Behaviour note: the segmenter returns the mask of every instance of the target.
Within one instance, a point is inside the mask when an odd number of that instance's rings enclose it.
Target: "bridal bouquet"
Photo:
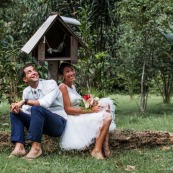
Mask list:
[[[98,97],[94,97],[90,94],[85,94],[83,97],[83,102],[86,109],[90,108],[98,104],[99,98]]]

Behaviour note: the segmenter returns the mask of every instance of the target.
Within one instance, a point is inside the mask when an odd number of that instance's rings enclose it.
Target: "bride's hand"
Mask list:
[[[98,112],[102,110],[102,106],[101,105],[97,105],[92,107],[93,112]]]

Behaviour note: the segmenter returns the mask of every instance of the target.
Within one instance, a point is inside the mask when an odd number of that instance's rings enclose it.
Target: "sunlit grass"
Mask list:
[[[117,128],[124,129],[132,129],[136,131],[149,130],[172,131],[173,131],[173,125],[172,127],[173,117],[173,104],[167,105],[168,104],[163,104],[162,98],[159,96],[154,96],[156,95],[149,96],[148,100],[148,104],[146,113],[141,114],[139,103],[140,103],[139,98],[140,97],[136,96],[132,99],[128,96],[124,95],[113,95],[110,97],[114,99],[116,104],[117,104],[116,114],[116,118]]]
[[[10,110],[9,111],[10,108],[9,103],[6,101],[2,102],[0,102],[0,116],[4,115],[9,114]]]
[[[172,168],[172,163],[173,159],[172,152],[173,150],[171,149],[167,151],[163,151],[158,148],[154,149],[144,149],[128,150],[116,152],[116,151],[112,154],[110,158],[106,160],[97,160],[90,157],[89,153],[81,154],[67,154],[62,152],[61,154],[57,153],[52,154],[44,156],[33,161],[28,161],[21,158],[17,158],[9,159],[7,157],[7,153],[1,153],[0,162],[0,172],[11,173],[15,172],[20,173],[24,172],[27,173],[86,173],[123,173],[127,172],[146,173],[161,173],[170,171]],[[130,165],[134,170],[128,170]]]
[[[9,130],[10,126],[9,120],[10,106],[8,102],[6,101],[4,101],[0,103],[0,130],[3,131]]]

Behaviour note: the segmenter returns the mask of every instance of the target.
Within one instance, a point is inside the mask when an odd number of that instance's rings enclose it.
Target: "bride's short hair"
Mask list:
[[[67,67],[73,67],[73,65],[67,62],[62,62],[64,63],[61,63],[58,70],[59,74],[63,75],[64,68]]]

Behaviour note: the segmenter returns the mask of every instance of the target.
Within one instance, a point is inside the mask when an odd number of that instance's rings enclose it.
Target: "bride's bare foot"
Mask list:
[[[14,150],[13,150],[9,156],[9,158],[17,157],[21,157],[25,155],[26,153],[25,149],[23,144],[17,143]]]
[[[104,157],[106,157],[110,156],[111,153],[109,147],[109,135],[107,135],[103,145],[102,148],[102,152],[103,150]]]
[[[93,150],[91,153],[91,156],[97,159],[101,159],[102,161],[104,158],[102,152],[98,152]]]
[[[111,153],[109,147],[110,146],[103,146],[103,152],[105,157],[109,157]]]

